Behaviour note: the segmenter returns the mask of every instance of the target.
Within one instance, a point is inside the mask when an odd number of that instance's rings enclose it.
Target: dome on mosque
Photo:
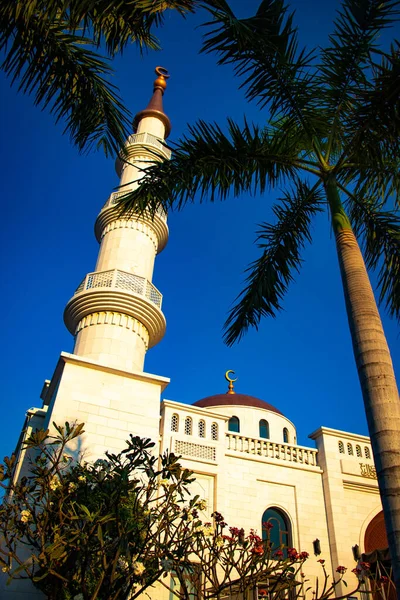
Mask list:
[[[194,406],[205,408],[221,406],[244,406],[263,409],[283,415],[281,411],[267,402],[255,397],[248,395],[237,393],[226,393],[213,395],[194,402]]]
[[[206,408],[224,406],[240,406],[258,408],[276,413],[283,416],[283,413],[278,409],[264,400],[248,395],[234,392],[233,384],[235,380],[230,378],[229,374],[235,372],[231,371],[227,371],[225,377],[229,383],[229,387],[226,393],[219,394],[206,397],[195,402],[194,405],[202,408]]]

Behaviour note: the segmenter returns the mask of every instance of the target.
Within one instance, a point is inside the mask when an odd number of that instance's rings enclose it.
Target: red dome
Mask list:
[[[231,394],[225,393],[207,397],[195,402],[193,406],[198,406],[204,408],[222,406],[242,406],[255,407],[274,412],[283,416],[282,412],[270,404],[260,399],[248,395],[236,393]]]

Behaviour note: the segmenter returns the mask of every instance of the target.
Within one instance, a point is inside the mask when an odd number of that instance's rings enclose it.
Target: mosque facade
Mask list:
[[[347,566],[349,590],[357,580],[351,572],[358,554],[387,546],[380,499],[369,437],[321,426],[309,436],[313,441],[308,448],[297,444],[295,425],[277,408],[260,399],[240,393],[234,386],[233,372],[227,371],[228,390],[197,401],[193,405],[162,399],[169,379],[144,371],[145,355],[148,349],[157,344],[165,334],[166,322],[162,310],[162,293],[151,283],[156,255],[163,250],[168,240],[167,215],[160,206],[155,215],[121,215],[118,205],[119,197],[139,184],[142,166],[160,158],[169,159],[170,151],[164,143],[172,126],[162,106],[168,73],[157,67],[153,95],[148,106],[136,115],[133,134],[126,140],[125,153],[115,163],[121,187],[111,194],[97,217],[94,230],[100,247],[94,271],[86,275],[67,304],[64,315],[65,324],[75,339],[74,352],[61,354],[52,378],[45,382],[41,395],[41,407],[28,409],[18,448],[18,477],[25,468],[22,441],[35,429],[74,420],[85,423],[83,442],[86,459],[101,457],[107,451],[117,453],[122,449],[129,434],[150,438],[158,444],[159,452],[171,451],[182,457],[180,462],[195,473],[196,481],[192,491],[207,500],[207,519],[217,509],[230,525],[260,531],[264,520],[275,519],[281,542],[311,554],[304,566],[305,573],[312,581],[322,573],[318,559],[325,559],[326,570],[332,574],[340,564]],[[0,593],[3,599],[22,600],[42,597],[21,581]],[[168,593],[157,591],[153,598],[169,600]]]

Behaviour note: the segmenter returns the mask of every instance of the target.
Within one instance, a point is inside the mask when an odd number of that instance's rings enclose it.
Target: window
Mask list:
[[[262,516],[262,534],[263,540],[269,540],[272,550],[278,550],[280,546],[284,545],[286,548],[292,545],[290,523],[288,517],[282,511],[277,508],[272,507],[267,509]],[[287,555],[285,547],[283,551],[286,558]]]
[[[370,459],[371,457],[371,455],[369,447],[366,447],[364,448],[365,458]]]
[[[191,417],[187,417],[185,418],[184,431],[186,435],[192,435],[192,421]]]
[[[171,431],[174,432],[178,432],[179,426],[179,418],[177,414],[173,414],[171,418]]]
[[[353,449],[352,444],[348,443],[347,446],[347,451],[349,455],[353,455]]]
[[[228,429],[229,431],[239,433],[240,431],[240,422],[238,417],[234,416],[232,416],[229,420],[228,425]]]
[[[198,423],[198,434],[200,438],[205,438],[206,430],[205,421],[201,419]]]
[[[219,440],[218,439],[218,424],[214,422],[211,426],[211,439],[215,441]]]
[[[356,456],[358,457],[362,457],[362,453],[361,448],[359,445],[356,445]]]
[[[289,433],[287,428],[284,428],[283,431],[283,442],[285,443],[289,443]]]
[[[269,439],[270,435],[269,430],[269,425],[267,421],[263,419],[259,421],[259,436],[260,438]]]
[[[340,453],[344,454],[345,452],[344,443],[341,441],[338,442],[339,453]]]

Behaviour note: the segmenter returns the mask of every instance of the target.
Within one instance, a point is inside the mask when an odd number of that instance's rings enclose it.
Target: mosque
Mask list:
[[[134,133],[127,138],[124,160],[117,158],[116,167],[122,191],[112,192],[97,216],[95,234],[100,246],[95,270],[87,274],[66,305],[64,316],[66,327],[75,338],[74,353],[61,353],[52,378],[45,382],[41,395],[42,406],[28,409],[17,452],[20,472],[24,467],[24,452],[20,444],[34,429],[75,420],[86,423],[83,441],[87,457],[98,458],[106,451],[119,452],[130,433],[151,439],[159,444],[159,453],[169,450],[181,456],[181,464],[195,472],[194,492],[207,500],[207,518],[217,509],[230,525],[261,531],[261,522],[273,520],[277,541],[308,552],[311,558],[304,565],[305,574],[312,579],[322,574],[317,559],[325,559],[328,572],[334,573],[338,565],[347,565],[349,590],[356,582],[351,570],[358,556],[387,546],[382,510],[369,437],[323,427],[309,434],[316,446],[305,447],[297,445],[295,425],[277,407],[234,389],[233,371],[226,372],[228,389],[197,401],[191,405],[161,398],[170,380],[144,371],[145,352],[160,341],[166,331],[166,322],[162,309],[162,294],[152,283],[155,258],[166,246],[168,238],[167,215],[160,206],[155,216],[122,216],[117,206],[118,198],[136,185],[141,176],[141,166],[162,157],[169,160],[170,151],[163,143],[170,133],[171,123],[162,106],[168,72],[158,66],[153,94],[147,108],[137,113],[133,123]],[[24,600],[43,597],[18,582],[0,594],[3,599]],[[164,600],[158,592],[154,598]]]

